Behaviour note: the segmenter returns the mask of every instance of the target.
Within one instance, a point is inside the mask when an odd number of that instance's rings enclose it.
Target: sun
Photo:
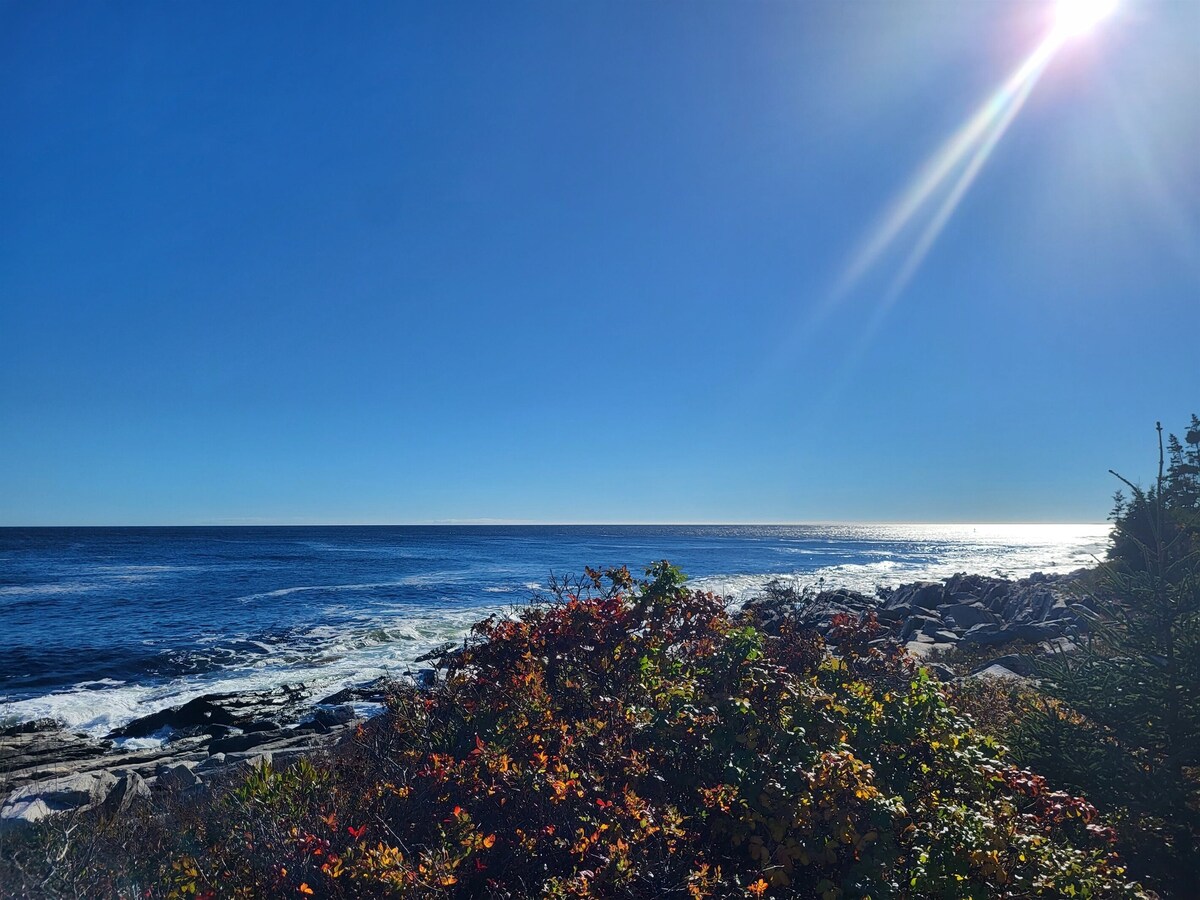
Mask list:
[[[1055,11],[1055,32],[1063,38],[1085,34],[1115,12],[1118,0],[1057,0]]]

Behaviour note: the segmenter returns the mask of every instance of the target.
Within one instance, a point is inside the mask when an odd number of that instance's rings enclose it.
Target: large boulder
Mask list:
[[[135,772],[131,772],[118,779],[102,805],[105,814],[112,817],[125,813],[135,804],[150,799],[150,788],[146,781]]]
[[[908,595],[906,599],[909,605],[923,609],[932,610],[943,602],[944,588],[942,584],[935,582],[918,582],[908,586]],[[905,591],[904,586],[896,592]]]
[[[31,782],[13,791],[0,807],[0,820],[8,824],[4,827],[32,823],[55,813],[91,807],[103,802],[117,782],[116,776],[107,771],[102,770],[94,772],[79,772],[68,775]]]

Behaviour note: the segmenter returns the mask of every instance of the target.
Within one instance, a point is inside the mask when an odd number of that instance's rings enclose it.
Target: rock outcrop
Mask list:
[[[1081,587],[1079,573],[1054,576],[1037,573],[1018,581],[982,575],[958,574],[944,582],[916,582],[880,591],[874,598],[851,590],[801,592],[777,583],[769,585],[762,596],[747,601],[742,608],[770,632],[776,631],[783,615],[791,615],[829,637],[835,615],[844,613],[857,617],[872,612],[884,627],[886,639],[903,644],[914,655],[925,658],[935,651],[961,647],[995,647],[998,659],[980,668],[996,667],[990,675],[1019,678],[1031,676],[1030,666],[1014,664],[1015,655],[1003,653],[1004,646],[1018,641],[1068,653],[1094,624],[1099,606]]]

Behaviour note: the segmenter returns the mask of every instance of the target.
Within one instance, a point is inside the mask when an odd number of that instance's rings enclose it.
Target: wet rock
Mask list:
[[[313,717],[313,721],[332,728],[344,725],[354,719],[356,714],[352,704],[343,704],[331,709],[318,709]]]
[[[135,720],[124,726],[111,732],[110,737],[148,737],[166,729],[182,730],[196,727],[201,728],[212,725],[221,725],[230,726],[236,724],[237,718],[233,713],[206,697],[198,697],[180,706],[153,713]]]

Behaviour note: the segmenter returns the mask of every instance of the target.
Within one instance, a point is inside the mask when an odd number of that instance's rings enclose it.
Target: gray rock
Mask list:
[[[160,766],[157,777],[157,785],[161,788],[173,791],[183,791],[200,783],[200,779],[192,770],[196,764],[178,763],[177,764]]]
[[[899,605],[901,606],[890,607],[884,606],[876,609],[877,617],[881,622],[888,623],[893,623],[906,620],[913,615],[916,611],[914,607],[907,605]]]
[[[921,625],[920,630],[921,634],[932,636],[944,630],[945,626],[939,618],[925,617]]]
[[[909,598],[909,603],[913,606],[929,610],[936,608],[943,600],[944,587],[938,582],[918,582],[912,586],[914,589]]]
[[[998,617],[981,603],[975,602],[948,604],[938,607],[944,621],[958,629],[964,631],[980,624],[994,624],[999,622]]]
[[[954,680],[957,676],[955,671],[947,665],[942,663],[926,663],[922,665],[929,673],[934,678],[942,682],[949,682]]]
[[[993,664],[978,672],[974,673],[969,677],[973,679],[990,678],[1019,681],[1024,681],[1028,679],[1000,665]]]
[[[946,643],[955,644],[959,642],[960,637],[956,632],[945,630],[940,630],[931,635],[937,643]]]
[[[278,740],[280,735],[279,731],[271,731],[237,735],[213,740],[209,745],[209,754],[239,752]]]
[[[105,814],[112,817],[125,813],[135,804],[150,799],[150,787],[144,779],[136,773],[130,773],[118,779],[102,805]]]
[[[1068,623],[1052,621],[1048,622],[1033,622],[1016,625],[1010,629],[1015,638],[1031,642],[1042,641],[1064,636],[1071,627]]]
[[[997,658],[986,664],[977,667],[975,672],[982,672],[991,667],[997,666],[1022,677],[1028,677],[1034,675],[1035,663],[1030,657],[1019,654],[1009,654]]]
[[[0,834],[10,831],[18,831],[31,826],[35,823],[51,815],[53,811],[39,797],[6,805],[0,808]]]
[[[14,791],[5,802],[5,806],[39,799],[53,812],[62,811],[90,806],[103,802],[116,783],[116,777],[108,771],[102,770],[94,772],[80,772],[30,783]]]
[[[330,727],[336,727],[346,724],[355,718],[355,711],[352,705],[347,703],[335,707],[331,709],[318,709],[313,718],[314,722]]]
[[[962,635],[961,642],[968,644],[975,644],[992,645],[1005,643],[1012,640],[1013,636],[1001,625],[989,623],[984,623],[970,628]]]
[[[940,620],[924,615],[916,615],[905,621],[900,633],[900,641],[907,641],[918,633],[923,633],[926,623],[932,626],[930,631],[939,630],[942,626]]]

